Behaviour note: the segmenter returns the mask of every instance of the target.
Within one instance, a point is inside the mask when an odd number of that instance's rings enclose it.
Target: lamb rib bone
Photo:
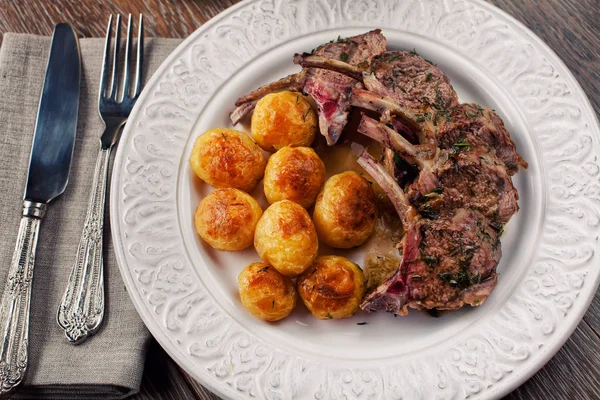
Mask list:
[[[426,219],[415,213],[400,188],[379,164],[368,153],[363,152],[357,161],[387,193],[405,224],[405,234],[402,240],[402,260],[396,271],[366,297],[360,307],[367,312],[386,311],[404,315],[408,312],[408,307],[419,310],[426,309],[456,309],[468,304],[475,306],[483,304],[492,291],[497,281],[496,267],[501,256],[501,248],[497,232],[489,226],[485,217],[479,211],[463,208],[456,209],[454,213],[435,220]]]
[[[492,154],[482,153],[476,149],[472,150],[464,147],[442,150],[428,146],[412,145],[396,132],[382,123],[363,115],[358,128],[359,132],[377,141],[410,163],[417,165],[420,171],[418,177],[408,188],[408,198],[419,205],[418,209],[422,210],[425,206],[432,212],[447,211],[457,207],[476,208],[500,229],[518,210],[518,194],[502,163]]]
[[[263,97],[268,94],[286,90],[293,91],[301,91],[303,87],[306,76],[305,71],[298,72],[300,73],[293,74],[274,82],[264,85],[240,98],[235,103],[236,107],[230,114],[230,120],[235,127],[244,117],[252,112],[257,102]]]

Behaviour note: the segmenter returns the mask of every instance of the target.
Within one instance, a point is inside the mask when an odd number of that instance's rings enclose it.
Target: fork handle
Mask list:
[[[111,148],[101,148],[97,159],[89,204],[82,234],[78,248],[76,260],[70,275],[66,289],[58,309],[57,318],[58,325],[65,331],[66,338],[73,344],[79,344],[97,331],[102,322],[104,314],[103,244],[104,213],[109,161]]]
[[[2,341],[0,345],[0,396],[12,391],[22,380],[27,367],[28,359],[28,341],[30,305],[34,263],[40,224],[46,210],[46,204],[40,203],[25,201],[16,244],[9,270],[0,306],[0,327],[2,334]]]

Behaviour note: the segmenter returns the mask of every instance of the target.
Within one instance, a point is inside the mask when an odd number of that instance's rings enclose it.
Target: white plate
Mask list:
[[[131,116],[120,143],[113,174],[111,204],[112,230],[118,261],[126,286],[143,320],[161,345],[184,369],[217,394],[230,399],[431,399],[494,398],[508,393],[534,374],[564,343],[580,321],[598,286],[598,228],[600,223],[599,128],[589,103],[570,72],[551,50],[523,26],[499,10],[479,0],[457,1],[311,0],[255,1],[237,4],[200,28],[175,50],[147,85]],[[329,40],[361,33],[374,28],[382,28],[390,49],[415,49],[448,74],[462,101],[476,101],[495,109],[502,116],[522,156],[529,162],[529,169],[513,177],[520,194],[520,211],[511,221],[502,240],[503,251],[498,287],[483,306],[446,313],[436,319],[415,311],[400,319],[388,314],[358,314],[349,320],[317,321],[301,307],[289,318],[275,325],[258,321],[243,309],[237,296],[236,275],[247,263],[259,259],[253,249],[238,253],[214,252],[196,238],[192,223],[193,210],[208,187],[193,182],[187,161],[194,138],[209,127],[229,126],[228,115],[237,96],[298,69],[290,62],[294,52],[307,51]],[[350,255],[362,264],[359,253]]]

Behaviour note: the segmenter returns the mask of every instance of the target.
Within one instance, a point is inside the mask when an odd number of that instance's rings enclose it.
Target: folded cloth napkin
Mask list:
[[[137,313],[127,293],[118,269],[112,246],[107,206],[105,221],[105,285],[106,307],[103,325],[95,336],[78,346],[70,345],[56,322],[56,312],[74,260],[83,225],[98,148],[103,125],[96,108],[104,40],[100,39],[81,39],[80,43],[82,66],[80,103],[77,135],[69,183],[64,194],[51,204],[41,226],[34,275],[30,321],[29,364],[25,379],[14,398],[122,398],[138,391],[142,377],[146,351],[150,335]],[[50,38],[8,33],[5,37],[0,49],[0,189],[2,199],[0,206],[0,291],[2,291],[14,248],[22,209],[22,196],[25,188],[28,164],[37,111],[50,45]],[[144,53],[145,81],[181,41],[172,39],[146,40]]]

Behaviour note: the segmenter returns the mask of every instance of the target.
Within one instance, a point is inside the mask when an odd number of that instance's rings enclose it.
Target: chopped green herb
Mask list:
[[[428,256],[430,255],[422,257],[422,260],[430,267],[435,265],[439,263],[439,257],[435,256]]]
[[[453,274],[451,273],[446,272],[442,273],[438,273],[438,278],[442,280],[444,283],[448,283],[449,282],[453,279]]]
[[[333,316],[329,313],[327,313],[326,318],[329,319],[333,319]]]
[[[414,47],[410,53],[410,54],[414,56],[418,56],[418,53],[417,53],[415,48]]]
[[[490,226],[500,233],[503,231],[503,225],[500,223],[496,222],[492,222],[491,221]],[[497,217],[498,211],[496,210],[498,209],[494,210],[493,215],[495,217]]]
[[[471,150],[470,149],[470,144],[466,141],[463,139],[461,139],[457,142],[452,144],[452,148],[453,147],[458,149],[463,148],[467,151]]]
[[[269,268],[269,266],[266,266],[262,268],[257,272],[266,272]]]
[[[439,88],[436,88],[436,101],[434,105],[433,103],[433,107],[437,108],[439,110],[444,110],[445,108],[445,103],[442,97],[441,92]]]
[[[443,188],[436,188],[432,190],[427,194],[442,194],[443,192]]]
[[[474,302],[474,304],[479,304],[480,302],[480,300],[479,299],[475,299]]]
[[[227,139],[224,133],[222,131],[221,133],[224,140],[228,140]]]
[[[460,285],[465,287],[468,286],[469,282],[469,280],[468,275],[466,271],[461,271],[457,273],[455,279]]]
[[[469,113],[468,109],[464,109],[463,112],[468,118],[475,118],[483,115],[483,109],[480,105],[476,104],[476,111],[470,112]]]
[[[430,81],[432,77],[432,73],[428,73],[426,77],[426,82],[429,82]]]
[[[272,309],[273,309],[275,304],[275,300],[273,300],[272,303]]]
[[[343,52],[340,55],[340,59],[344,62],[348,62],[349,56],[347,53]]]
[[[425,218],[434,220],[438,218],[439,216],[439,211],[434,208],[429,204],[424,204],[419,210],[420,214]]]
[[[471,284],[477,284],[481,282],[481,275],[478,273],[470,277],[470,280]]]
[[[395,55],[391,57],[387,60],[390,62],[398,60],[400,57],[399,55]]]
[[[311,110],[310,106],[309,109],[308,107],[306,111],[302,116],[303,122],[307,121],[306,120],[306,118],[308,114]]]
[[[296,99],[296,104],[300,103],[299,102],[299,97],[297,94]]]
[[[422,114],[417,114],[416,122],[424,122],[430,118],[432,113],[426,112]]]

